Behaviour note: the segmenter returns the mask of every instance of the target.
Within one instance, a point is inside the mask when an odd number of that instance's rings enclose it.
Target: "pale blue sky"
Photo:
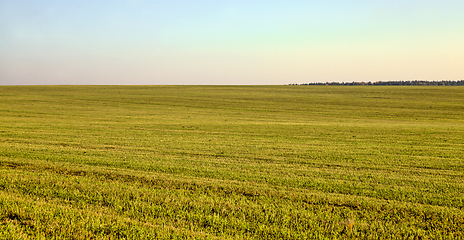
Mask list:
[[[464,80],[464,1],[450,0],[435,1],[397,0],[382,0],[268,1],[249,0],[245,1],[191,1],[181,0],[159,1],[97,1],[20,0],[12,1],[0,0],[0,84],[279,84],[334,81],[425,80]]]

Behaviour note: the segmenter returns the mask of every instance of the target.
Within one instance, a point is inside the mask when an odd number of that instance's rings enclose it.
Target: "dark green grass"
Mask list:
[[[15,239],[21,238],[132,239],[176,238],[205,239],[367,239],[410,238],[415,239],[464,238],[464,87],[308,86],[7,86],[0,89],[0,238]],[[351,231],[338,223],[348,218],[354,219],[355,225]]]

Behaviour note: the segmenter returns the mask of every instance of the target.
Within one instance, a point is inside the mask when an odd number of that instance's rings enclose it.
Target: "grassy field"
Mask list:
[[[0,239],[301,239],[464,239],[464,87],[310,86],[0,86]],[[339,223],[348,219],[355,221],[352,229]]]

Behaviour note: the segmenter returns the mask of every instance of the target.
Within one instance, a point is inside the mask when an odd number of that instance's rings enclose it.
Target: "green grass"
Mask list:
[[[294,239],[458,239],[464,237],[464,87],[310,86],[0,86],[0,239]],[[339,223],[349,218],[356,223],[351,231]]]

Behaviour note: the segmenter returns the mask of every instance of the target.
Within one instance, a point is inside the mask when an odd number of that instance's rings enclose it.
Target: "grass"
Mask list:
[[[464,87],[318,86],[0,86],[0,239],[304,239],[449,239],[464,238]],[[355,222],[352,228],[345,224],[349,219]]]

